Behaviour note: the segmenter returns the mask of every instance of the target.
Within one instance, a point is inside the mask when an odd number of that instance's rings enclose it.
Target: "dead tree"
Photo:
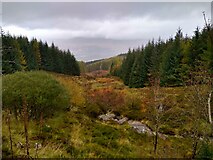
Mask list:
[[[150,105],[151,106],[151,110],[150,112],[153,120],[154,126],[154,133],[153,148],[154,154],[157,155],[158,146],[159,136],[159,132],[160,126],[161,126],[163,122],[162,121],[163,113],[164,115],[163,108],[163,102],[164,96],[162,91],[160,87],[160,77],[158,76],[154,76],[156,77],[150,77],[150,79],[149,80],[151,85],[150,90],[152,95],[151,96],[152,101]]]
[[[191,120],[193,123],[193,125],[191,129],[192,135],[192,159],[196,158],[197,151],[200,138],[201,137],[205,137],[203,138],[208,139],[207,132],[212,132],[211,129],[213,127],[207,128],[206,127],[205,134],[202,128],[201,121],[203,124],[203,120],[204,121],[206,125],[210,123],[210,125],[212,125],[211,112],[211,104],[212,84],[212,80],[210,75],[203,65],[201,63],[198,68],[197,67],[195,71],[191,72],[191,84],[190,86],[186,86],[187,92],[188,93],[186,96],[191,106]]]
[[[24,127],[25,136],[26,144],[26,153],[28,159],[30,157],[29,148],[29,142],[28,127],[28,109],[27,104],[26,97],[23,97],[23,113]]]
[[[212,94],[212,90],[211,90],[208,97],[208,111],[209,123],[212,124],[211,110],[211,100]]]
[[[11,154],[13,159],[13,143],[11,129],[11,113],[12,112],[8,111],[8,114],[6,122],[7,122],[9,134],[10,146]]]

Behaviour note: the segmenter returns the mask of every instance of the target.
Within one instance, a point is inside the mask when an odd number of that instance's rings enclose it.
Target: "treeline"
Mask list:
[[[180,86],[189,83],[193,73],[198,72],[202,76],[201,72],[208,74],[213,74],[213,29],[211,25],[208,25],[201,30],[197,27],[192,37],[184,36],[181,30],[182,29],[178,29],[174,38],[171,38],[165,41],[165,42],[160,39],[156,42],[153,40],[148,42],[146,46],[139,47],[136,49],[129,49],[128,53],[121,66],[117,69],[111,68],[112,75],[119,76],[124,82],[124,83],[130,87],[143,87],[149,85],[151,77],[159,77],[161,86]]]
[[[2,73],[4,74],[13,73],[17,71],[21,71],[26,70],[26,71],[35,70],[44,70],[49,71],[66,74],[73,75],[80,75],[80,70],[77,62],[73,54],[71,54],[69,50],[65,51],[60,50],[59,48],[54,45],[54,43],[53,42],[51,46],[48,46],[47,42],[45,42],[39,41],[35,38],[29,41],[27,37],[21,36],[18,37],[12,36],[8,33],[9,34],[4,34],[3,30],[1,33],[2,39]]]

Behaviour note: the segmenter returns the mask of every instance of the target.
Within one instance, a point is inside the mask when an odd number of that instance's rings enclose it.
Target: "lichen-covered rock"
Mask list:
[[[108,113],[103,115],[98,116],[98,118],[104,121],[106,121],[113,120],[115,116],[116,115],[112,113]]]
[[[149,128],[144,124],[143,124],[139,121],[135,121],[129,120],[128,123],[131,127],[139,133],[147,133],[149,135],[153,135],[153,134],[150,128]]]
[[[128,118],[126,117],[122,117],[121,115],[121,117],[114,115],[116,114],[111,113],[107,113],[107,114],[100,115],[98,118],[104,121],[111,121],[109,120],[116,122],[121,125],[126,122],[128,122],[129,126],[133,128],[136,132],[144,134],[148,134],[149,136],[154,135],[155,135],[155,132],[154,132],[145,124],[139,121],[128,120]],[[164,140],[168,137],[166,135],[159,133],[158,132],[158,136],[162,139]]]
[[[123,118],[118,120],[117,123],[121,125],[121,124],[125,123],[128,119],[127,117],[123,117]]]

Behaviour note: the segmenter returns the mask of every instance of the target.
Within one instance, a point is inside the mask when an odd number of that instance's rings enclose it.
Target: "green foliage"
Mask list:
[[[161,66],[162,64],[161,73],[161,84],[167,86],[177,86],[181,85],[181,79],[180,74],[181,66],[180,64],[181,60],[181,56],[182,52],[181,47],[182,33],[180,29],[179,29],[176,34],[175,39],[170,39],[170,43],[167,50],[164,52],[163,57],[164,57]]]
[[[3,49],[2,54],[2,60],[3,64],[2,73],[4,74],[13,73],[17,71],[26,70],[37,70],[41,69],[54,72],[67,74],[72,75],[80,75],[80,69],[78,64],[73,54],[71,54],[69,50],[67,51],[63,51],[59,49],[53,44],[49,47],[47,43],[43,43],[42,41],[38,42],[37,39],[33,38],[30,42],[27,37],[23,37],[21,36],[17,37],[13,37],[9,34],[5,35],[2,31],[1,35],[2,37],[2,45]]]
[[[145,68],[143,68],[141,64],[146,62],[143,59],[144,55],[140,53],[139,53],[135,59],[135,61],[133,65],[132,70],[130,75],[129,84],[130,87],[138,88],[140,87],[144,87],[144,85],[146,77]]]
[[[80,73],[86,73],[87,72],[86,63],[82,61],[78,61],[78,64],[80,69]]]
[[[2,34],[2,49],[3,47],[2,56],[2,73],[13,73],[18,70],[19,71],[24,70],[25,68],[26,62],[25,57],[22,51],[18,42],[11,36],[9,34],[7,35]]]
[[[123,80],[125,85],[129,85],[129,83],[132,67],[133,66],[135,59],[135,53],[134,49],[132,52],[129,48],[129,50],[126,57],[123,62],[121,68],[122,66],[121,71],[121,77]]]
[[[125,55],[119,55],[117,56],[105,59],[98,60],[87,62],[85,63],[85,67],[87,72],[91,72],[99,70],[107,70],[111,72],[113,74],[118,68],[121,64]]]
[[[9,109],[15,113],[16,115],[21,114],[22,108],[23,98],[26,98],[28,108],[29,116],[38,119],[42,113],[46,116],[50,116],[55,112],[65,108],[69,106],[69,98],[66,90],[51,76],[44,72],[40,72],[18,72],[11,75],[7,75],[3,77],[3,109]]]
[[[120,134],[118,130],[109,126],[105,125],[96,125],[92,133],[92,137],[93,137],[92,141],[104,147],[114,148],[112,149],[118,148],[118,145],[116,141],[119,137],[119,133]]]
[[[98,105],[93,103],[87,103],[87,104],[84,110],[86,115],[87,115],[92,118],[96,118],[101,114],[103,113]]]
[[[128,93],[125,97],[125,106],[127,107],[123,108],[123,109],[121,113],[123,115],[129,118],[129,119],[136,120],[141,120],[143,117],[141,111],[141,103],[142,103],[139,97],[136,96],[139,96],[133,93],[129,94]]]
[[[154,100],[150,96],[150,88],[138,88],[140,89],[129,88],[123,85],[120,80],[111,78],[98,78],[94,80],[88,79],[84,77],[75,77],[61,74],[51,73],[55,78],[69,90],[71,100],[70,101],[71,107],[63,112],[57,112],[52,116],[44,119],[42,127],[38,122],[33,119],[29,119],[29,130],[30,156],[35,157],[35,143],[43,144],[38,151],[38,158],[123,158],[149,158],[153,157],[164,158],[188,158],[191,154],[191,131],[192,123],[190,119],[191,115],[189,112],[191,108],[191,103],[184,99],[184,94],[191,91],[185,90],[181,87],[169,88],[163,87],[161,88],[166,97],[163,102],[165,111],[170,111],[161,119],[163,123],[160,127],[160,133],[170,134],[165,139],[159,138],[158,152],[156,157],[153,152],[153,137],[145,134],[139,134],[126,123],[120,125],[115,122],[103,122],[94,117],[102,113],[99,105],[95,103],[95,99],[90,99],[93,103],[88,103],[88,99],[91,94],[101,95],[100,102],[104,97],[104,104],[112,103],[106,107],[115,107],[111,101],[122,94],[125,102],[119,101],[123,105],[118,106],[120,113],[130,119],[137,119],[146,124],[153,129],[154,125],[151,118],[153,115],[148,113],[151,108],[149,104]],[[23,121],[11,114],[11,126],[13,145],[14,157],[22,155],[25,155],[25,150],[17,146],[18,142],[25,143],[24,135]],[[5,159],[11,157],[10,145],[7,121],[7,115],[4,107],[3,112],[2,128],[3,134],[3,155]],[[210,127],[204,120],[199,130],[200,134],[205,134],[200,131],[208,131]],[[29,80],[24,76],[25,80],[32,83],[34,78]],[[20,84],[19,81],[23,75],[15,80]],[[34,72],[22,72],[25,74]],[[104,95],[110,97],[105,99]],[[182,134],[184,137],[177,136]],[[178,104],[174,104],[177,100]],[[53,113],[50,109],[49,113]],[[8,75],[3,78],[13,75]]]
[[[203,159],[212,159],[213,157],[213,150],[212,143],[208,142],[210,143],[203,142],[200,149],[199,150],[198,154],[196,158]]]
[[[213,39],[213,26],[209,25],[205,27],[204,26],[203,30],[196,29],[192,38],[187,37],[183,37],[181,29],[179,28],[174,38],[173,37],[169,39],[164,42],[159,39],[158,42],[150,41],[148,43],[145,47],[142,47],[135,50],[129,50],[126,57],[123,62],[121,66],[114,75],[119,76],[123,80],[125,85],[136,88],[141,88],[150,84],[150,77],[159,76],[161,81],[161,86],[179,86],[190,83],[190,74],[195,71],[197,67],[203,67],[207,71],[212,74],[213,66],[213,49],[212,45]]]
[[[34,63],[31,69],[35,69],[37,70],[41,68],[41,57],[39,48],[39,44],[36,39],[33,39],[30,43],[30,50],[32,54],[32,55],[31,59],[32,58],[30,62],[33,62]]]

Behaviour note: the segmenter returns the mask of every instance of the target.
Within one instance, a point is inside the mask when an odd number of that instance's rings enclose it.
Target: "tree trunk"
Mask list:
[[[193,148],[192,148],[192,159],[195,159],[196,156],[196,153],[197,153],[197,145],[198,145],[198,141],[199,141],[199,135],[198,135],[198,130],[196,125],[195,131],[194,131],[194,134],[193,134]],[[195,122],[196,123],[196,122]],[[197,125],[197,124],[196,124]]]
[[[193,144],[193,148],[192,159],[195,159],[196,155],[198,142],[197,137]]]
[[[43,112],[41,112],[40,119],[40,135],[42,133],[43,123]]]
[[[13,149],[12,142],[13,144],[12,140],[12,136],[10,122],[10,118],[11,114],[10,111],[9,111],[7,119],[7,121],[9,133],[10,147],[12,157],[13,159]]]
[[[157,154],[157,150],[158,142],[158,125],[156,125],[155,137],[154,142],[154,150],[155,156]]]
[[[212,124],[211,110],[211,98],[212,90],[209,94],[208,101],[208,113],[209,119],[209,123]]]
[[[28,159],[30,155],[29,154],[29,145],[28,130],[28,116],[27,103],[25,97],[23,99],[23,104],[24,116],[23,114],[24,118],[24,128],[25,132],[26,146],[26,151],[27,157]]]

